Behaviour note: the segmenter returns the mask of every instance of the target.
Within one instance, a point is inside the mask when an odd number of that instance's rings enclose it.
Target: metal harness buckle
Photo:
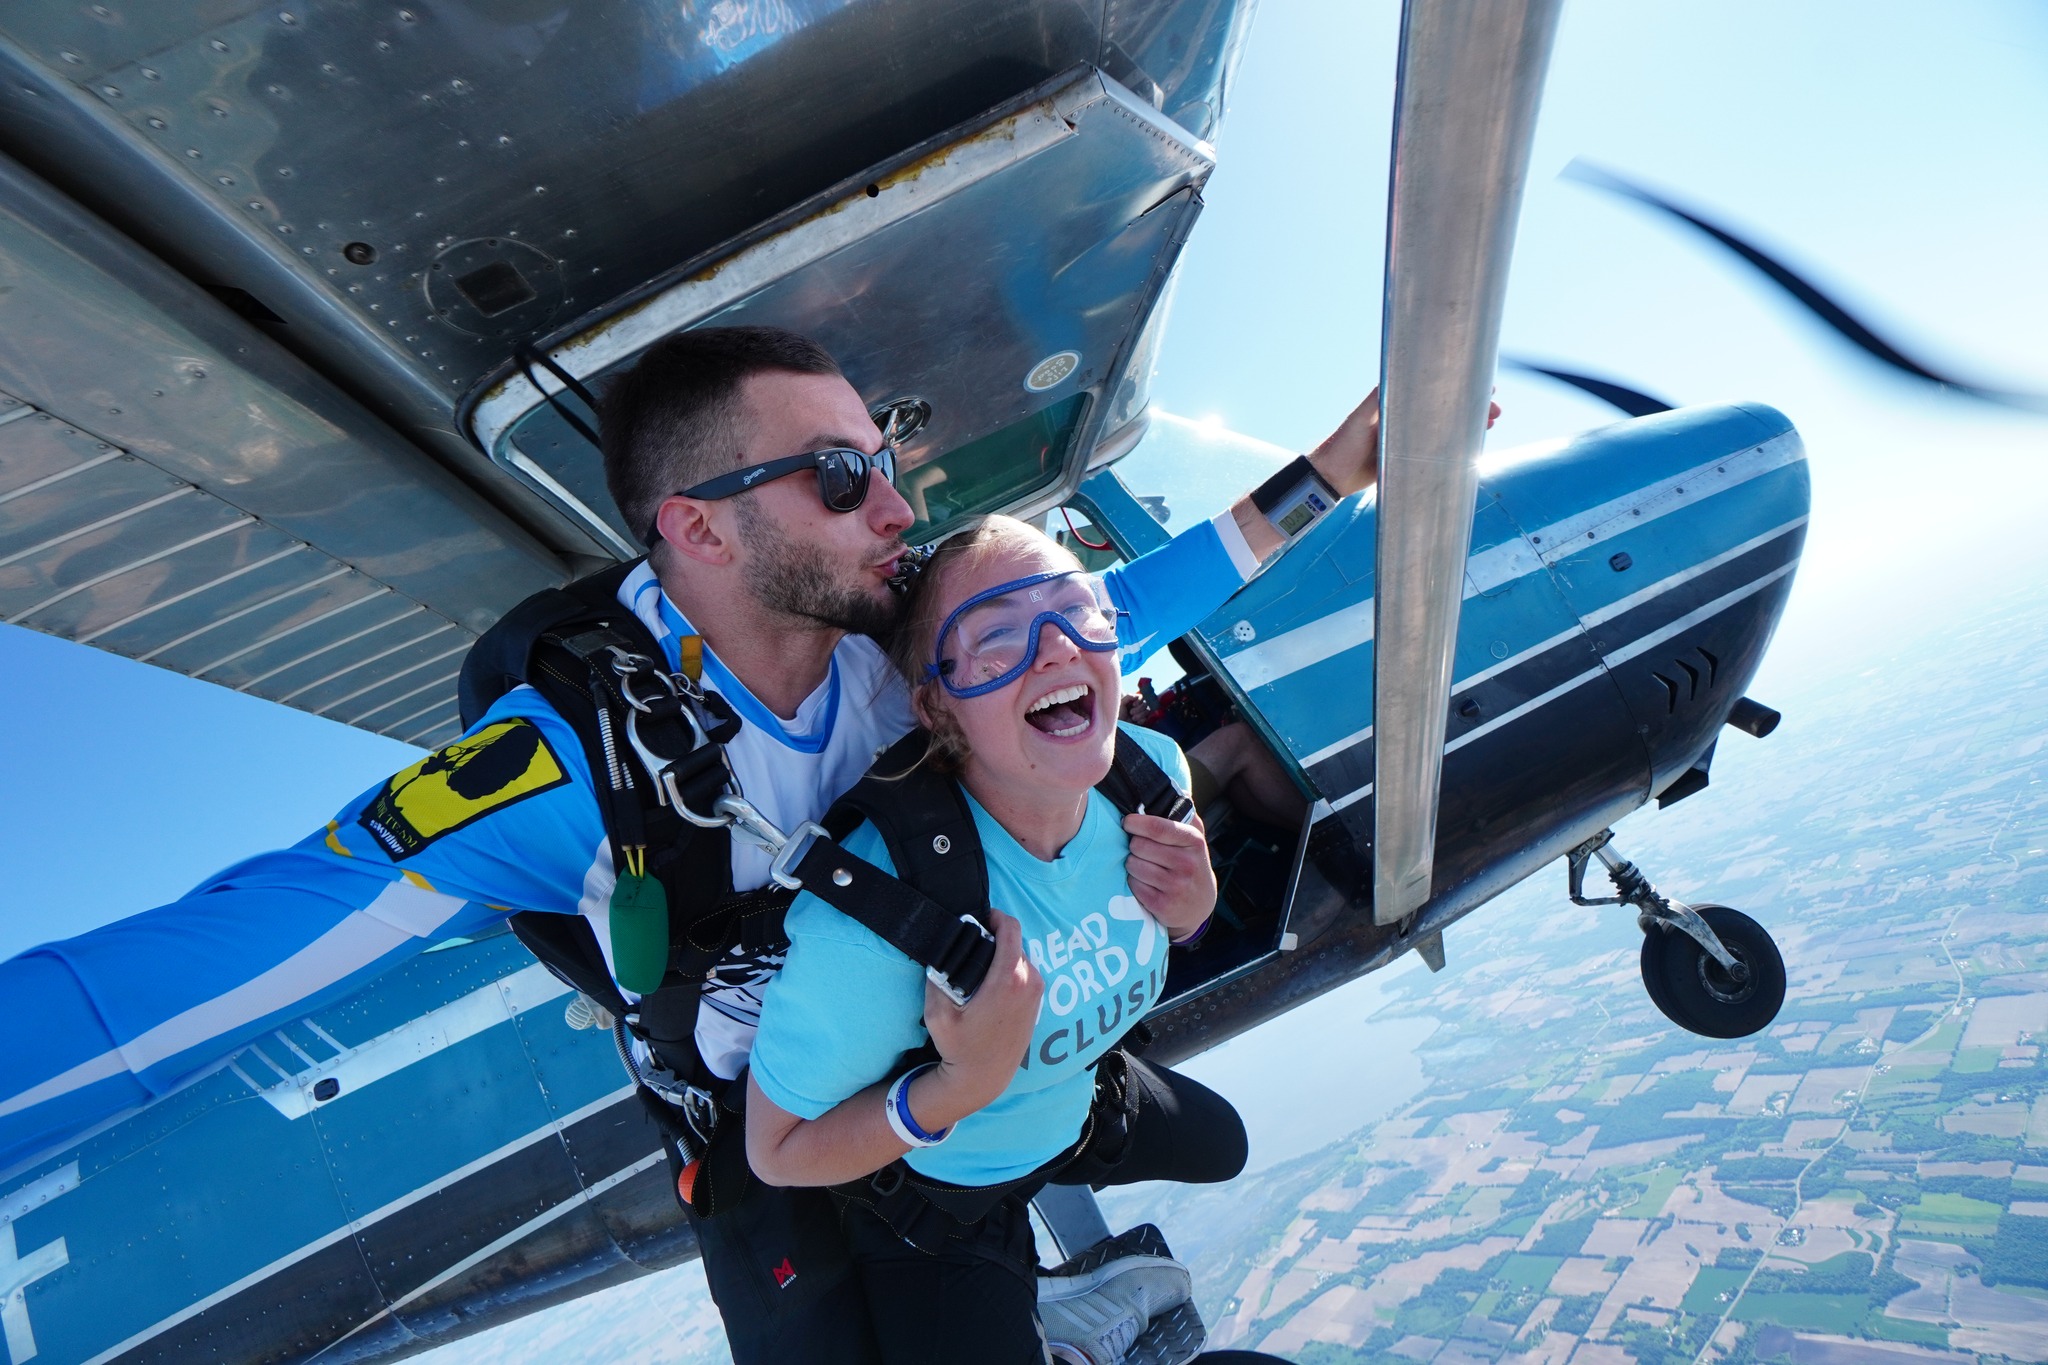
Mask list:
[[[775,852],[770,870],[771,881],[775,884],[791,890],[802,890],[802,882],[791,870],[806,855],[815,840],[830,840],[830,832],[816,821],[805,821],[789,834],[780,850]]]
[[[774,884],[792,890],[802,890],[802,881],[791,870],[808,851],[814,841],[831,839],[830,831],[816,821],[805,821],[786,835],[742,797],[730,794],[720,798],[714,809],[736,838],[771,854],[770,878]]]
[[[926,967],[926,978],[957,1006],[965,1007],[971,996],[955,987],[947,975],[936,967]],[[974,915],[962,913],[959,917],[960,921],[973,927],[986,942],[995,944],[994,937]]]
[[[689,1086],[683,1093],[681,1106],[685,1120],[704,1145],[708,1147],[719,1120],[718,1105],[709,1092],[699,1087]]]
[[[691,817],[704,826],[729,828],[734,838],[747,843],[773,856],[781,852],[787,841],[787,836],[744,798],[736,794],[726,794],[714,803],[713,815],[709,818]]]
[[[677,712],[692,733],[691,753],[711,743],[697,708],[704,696],[687,678],[661,670],[645,657],[612,646],[612,668],[619,681],[619,693],[629,706],[626,729],[630,746],[656,785],[658,799],[694,825],[704,828],[722,828],[733,822],[716,811],[710,816],[699,815],[686,804],[672,771],[674,761],[654,753],[641,734],[640,717],[653,713],[652,703],[636,694],[631,679],[644,673],[653,676],[671,697],[682,700]],[[720,762],[726,771],[727,792],[737,793],[737,781],[723,745],[717,747]]]

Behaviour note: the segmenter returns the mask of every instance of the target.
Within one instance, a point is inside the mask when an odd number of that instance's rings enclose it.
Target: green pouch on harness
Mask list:
[[[609,902],[609,930],[614,975],[620,985],[642,996],[658,989],[666,972],[670,945],[668,910],[665,889],[656,878],[625,869],[619,875]]]

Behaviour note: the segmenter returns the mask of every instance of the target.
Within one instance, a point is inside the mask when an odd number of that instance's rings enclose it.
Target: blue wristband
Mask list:
[[[885,1110],[890,1127],[897,1137],[913,1148],[929,1147],[941,1143],[950,1135],[951,1125],[930,1133],[918,1125],[909,1105],[908,1092],[913,1081],[937,1064],[927,1064],[907,1072],[891,1086],[885,1097]]]

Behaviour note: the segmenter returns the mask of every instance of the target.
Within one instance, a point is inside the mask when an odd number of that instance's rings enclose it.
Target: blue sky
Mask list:
[[[1983,382],[2048,393],[2048,139],[2048,7],[2035,3],[1716,3],[1568,0],[1544,98],[1516,254],[1501,349],[1607,375],[1673,401],[1760,400],[1785,410],[1804,432],[1814,467],[1815,513],[1798,589],[1757,687],[1768,696],[1805,688],[1842,659],[2044,563],[2036,521],[2048,501],[2048,419],[2002,411],[1890,377],[1699,236],[1557,175],[1578,156],[1650,184],[1753,236],[1929,362]],[[1321,438],[1370,382],[1376,367],[1396,4],[1267,0],[1258,16],[1223,131],[1207,211],[1188,248],[1154,396],[1160,406],[1300,449]],[[1496,449],[1611,421],[1610,409],[1546,382],[1503,372]]]
[[[1556,177],[1578,155],[1655,184],[1752,233],[1941,364],[1987,381],[2048,392],[2048,141],[2048,8],[2035,3],[1660,3],[1571,0],[1553,61],[1517,250],[1503,349],[1598,371],[1676,400],[1759,399],[1786,410],[1807,434],[1817,490],[1813,530],[1795,599],[1757,690],[1769,699],[1805,692],[1903,630],[1924,631],[1952,603],[2045,565],[2036,521],[2048,498],[2048,419],[2008,414],[1894,382],[1782,302],[1721,253],[1642,211]],[[1264,0],[1237,83],[1203,220],[1187,252],[1154,395],[1160,407],[1297,449],[1318,440],[1372,382],[1376,368],[1389,113],[1398,6],[1387,0]],[[402,746],[123,659],[0,627],[0,868],[0,955],[158,903],[240,856],[302,836],[349,796],[411,757]],[[1495,447],[1566,434],[1613,416],[1597,404],[1509,373]]]

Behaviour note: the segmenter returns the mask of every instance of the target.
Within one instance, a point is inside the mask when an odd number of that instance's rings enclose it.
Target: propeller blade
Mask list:
[[[1610,405],[1631,417],[1639,417],[1672,410],[1675,405],[1612,381],[1576,372],[1549,367],[1514,357],[1503,357],[1502,363],[1514,369],[1543,376],[1576,388]]]
[[[1795,271],[1732,232],[1612,172],[1580,159],[1567,165],[1564,176],[1635,201],[1685,223],[1712,238],[1753,266],[1839,335],[1881,363],[1910,376],[1982,400],[2035,411],[2048,409],[2048,397],[1998,389],[1965,381],[1936,370],[1909,356]]]

